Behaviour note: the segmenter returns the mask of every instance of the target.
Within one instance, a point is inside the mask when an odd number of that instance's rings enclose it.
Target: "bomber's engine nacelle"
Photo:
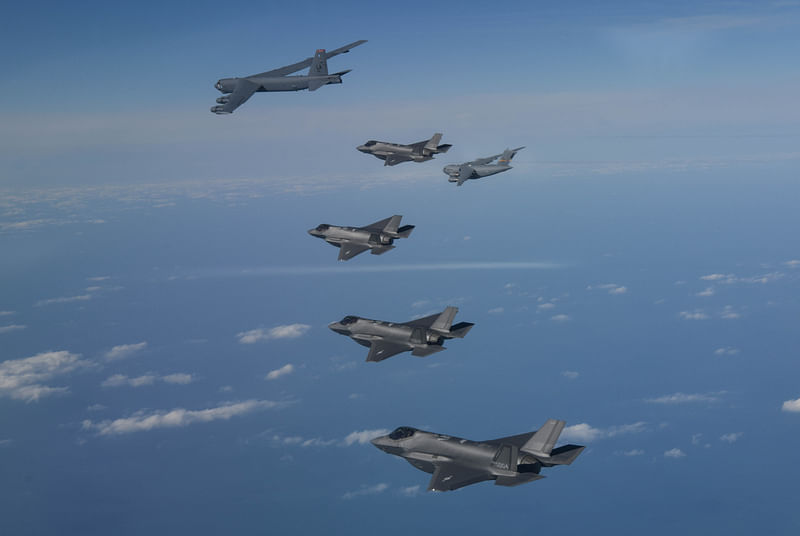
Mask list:
[[[229,96],[221,96],[216,99],[216,102],[223,105],[229,102],[230,98]]]

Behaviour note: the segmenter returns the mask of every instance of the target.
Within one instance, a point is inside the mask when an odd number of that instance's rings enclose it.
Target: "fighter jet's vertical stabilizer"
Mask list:
[[[562,420],[549,419],[520,449],[537,457],[548,458],[566,423]]]
[[[431,329],[442,332],[449,332],[453,321],[458,311],[458,307],[448,306],[438,317],[431,326]]]

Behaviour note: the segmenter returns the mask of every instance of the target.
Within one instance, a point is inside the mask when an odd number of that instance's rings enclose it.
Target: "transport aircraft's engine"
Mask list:
[[[230,96],[221,96],[216,99],[216,102],[219,104],[225,104],[230,100],[229,97]]]

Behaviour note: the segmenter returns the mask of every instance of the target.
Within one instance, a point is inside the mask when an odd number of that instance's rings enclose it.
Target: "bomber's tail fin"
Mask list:
[[[546,423],[538,430],[532,436],[520,449],[537,457],[545,458],[549,458],[557,440],[565,426],[566,422],[562,420],[548,419]]]
[[[504,164],[508,165],[512,159],[513,159],[517,152],[525,148],[526,147],[520,147],[512,150],[507,148],[500,157],[497,164]]]
[[[328,75],[327,58],[326,51],[323,49],[318,49],[312,61],[311,65],[309,69],[308,76],[324,76]]]

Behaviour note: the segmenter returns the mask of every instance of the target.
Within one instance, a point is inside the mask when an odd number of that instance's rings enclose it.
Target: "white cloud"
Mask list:
[[[633,449],[628,451],[624,451],[622,454],[625,456],[633,457],[634,456],[640,456],[645,454],[644,450],[638,449]]]
[[[283,376],[290,374],[295,370],[292,364],[287,364],[282,367],[271,371],[266,375],[265,379],[270,380],[274,380]]]
[[[56,394],[62,394],[69,391],[68,387],[52,387],[42,384],[57,377],[65,375],[80,368],[91,366],[89,361],[81,360],[79,355],[64,351],[41,353],[27,358],[3,361],[0,365],[0,395],[28,402],[37,401],[44,397]]]
[[[791,412],[800,412],[800,398],[797,399],[784,401],[782,407],[782,411]]]
[[[345,493],[342,497],[343,499],[348,500],[361,496],[368,495],[372,495],[379,494],[385,491],[389,487],[388,484],[380,483],[373,486],[363,486],[358,490],[353,491]]]
[[[789,260],[791,261],[787,261],[784,263],[785,265],[790,267],[791,268],[796,268],[800,267],[800,260]]]
[[[129,357],[135,353],[140,351],[147,347],[147,341],[137,343],[120,345],[115,346],[105,354],[105,358],[110,361],[124,359]]]
[[[412,308],[419,308],[428,306],[429,303],[430,305],[430,300],[419,300],[412,303]]]
[[[593,427],[586,423],[582,423],[565,427],[560,438],[567,441],[578,441],[589,442],[600,439],[643,432],[646,428],[646,423],[641,421],[634,423],[614,426],[604,429]]]
[[[695,295],[701,297],[706,297],[714,295],[715,292],[713,287],[708,287],[702,291],[696,293]]]
[[[421,486],[419,485],[412,486],[400,488],[398,492],[402,495],[408,497],[413,497],[418,495],[421,491]]]
[[[87,407],[87,411],[101,411],[106,409],[106,406],[98,403],[99,404],[93,404]]]
[[[660,404],[678,404],[704,402],[715,402],[719,400],[718,395],[723,393],[712,393],[702,394],[698,393],[692,394],[687,394],[680,392],[655,398],[646,399],[645,402]]]
[[[471,236],[467,235],[468,236],[464,236],[463,239],[465,241],[469,241],[473,238]]]
[[[733,306],[730,305],[726,305],[720,314],[721,318],[726,319],[737,319],[741,317],[741,314],[735,311]]]
[[[737,441],[744,435],[743,432],[739,432],[735,433],[731,433],[725,434],[720,437],[721,440],[728,443],[733,443]]]
[[[555,308],[556,304],[549,302],[546,303],[538,304],[537,309],[543,310],[547,310]]]
[[[13,325],[0,326],[0,334],[3,333],[8,333],[14,331],[22,330],[26,329],[27,325],[21,325],[11,324]]]
[[[571,319],[569,315],[563,314],[559,314],[551,317],[551,320],[557,322],[566,322],[570,320]]]
[[[723,347],[715,349],[714,352],[715,355],[735,355],[739,353],[740,351],[739,349],[732,347]]]
[[[13,444],[13,440],[9,439],[3,439],[1,440],[0,441],[0,448],[4,447],[8,447],[12,445]]]
[[[579,373],[575,371],[564,371],[560,374],[565,377],[571,380],[572,380],[576,379],[579,375]]]
[[[110,276],[97,276],[93,277],[87,277],[87,280],[90,281],[96,282],[103,281],[110,279]]]
[[[304,324],[296,323],[294,324],[277,326],[267,330],[261,328],[238,333],[239,343],[244,344],[252,344],[262,340],[279,339],[287,339],[298,338],[307,332],[311,326]]]
[[[167,383],[174,384],[178,384],[183,385],[191,383],[194,379],[193,375],[186,373],[173,373],[161,377],[161,380]]]
[[[668,458],[678,459],[681,458],[685,457],[686,455],[683,451],[678,448],[674,448],[664,452],[664,456]]]
[[[693,311],[682,311],[678,314],[681,318],[689,320],[704,320],[709,318],[708,315],[701,310],[697,309]]]
[[[138,387],[154,385],[156,381],[160,381],[171,384],[187,384],[193,382],[193,375],[184,373],[178,373],[161,376],[156,375],[151,373],[136,377],[129,377],[125,375],[119,374],[112,375],[100,384],[104,387],[118,387],[123,386]]]
[[[94,422],[90,420],[83,420],[82,429],[95,431],[99,436],[119,435],[137,432],[149,431],[153,429],[183,427],[192,424],[210,422],[218,420],[228,420],[233,417],[247,414],[254,411],[282,407],[285,403],[263,400],[249,400],[238,403],[224,403],[218,406],[201,410],[189,410],[178,408],[167,411],[163,410],[147,412],[143,410],[135,413],[130,417]]]
[[[599,289],[603,289],[608,290],[608,293],[614,295],[624,294],[628,291],[627,287],[618,285],[614,283],[607,283],[593,286],[591,285],[587,286],[587,290]]]
[[[344,446],[350,446],[355,444],[364,445],[369,443],[373,439],[380,436],[387,435],[390,431],[387,429],[371,429],[373,430],[353,431],[344,438],[343,443]]]
[[[16,312],[14,311],[2,310],[4,311],[0,311],[0,316],[8,316],[16,314]]]
[[[627,293],[628,288],[624,286],[620,286],[610,289],[609,290],[609,294],[617,295]]]
[[[701,280],[710,281],[718,281],[724,279],[731,279],[736,277],[732,274],[728,274],[714,273],[699,277]]]
[[[40,300],[34,304],[37,306],[41,306],[53,304],[69,303],[73,302],[90,300],[93,296],[89,294],[85,294],[83,295],[79,295],[46,299]]]
[[[504,308],[502,307],[498,307],[488,310],[488,313],[491,314],[500,314],[504,312]]]

